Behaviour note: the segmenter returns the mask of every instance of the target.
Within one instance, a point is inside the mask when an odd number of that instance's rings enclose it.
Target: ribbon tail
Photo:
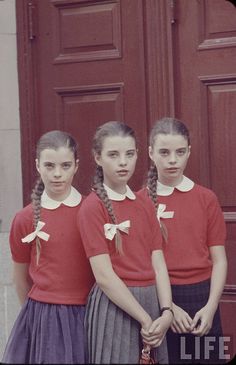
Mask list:
[[[38,232],[37,236],[44,240],[44,241],[48,241],[48,240],[50,236],[50,235],[45,232],[41,231],[39,232]]]
[[[32,242],[35,238],[36,237],[36,233],[35,232],[28,234],[28,235],[20,240],[24,243],[28,243]]]

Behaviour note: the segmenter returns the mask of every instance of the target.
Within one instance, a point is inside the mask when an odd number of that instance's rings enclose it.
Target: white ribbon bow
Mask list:
[[[158,205],[157,216],[157,217],[160,222],[160,218],[173,218],[174,214],[174,211],[166,211],[165,213],[166,205],[164,204],[160,204]]]
[[[123,232],[127,234],[128,234],[130,225],[130,220],[127,220],[119,224],[112,224],[108,223],[104,225],[104,227],[105,237],[110,240],[112,240],[114,237],[118,229]]]
[[[37,236],[45,241],[49,241],[48,240],[50,236],[50,235],[45,232],[41,231],[41,230],[45,224],[44,222],[40,221],[38,221],[35,231],[29,234],[25,237],[20,240],[24,243],[29,243],[33,241],[36,237]]]

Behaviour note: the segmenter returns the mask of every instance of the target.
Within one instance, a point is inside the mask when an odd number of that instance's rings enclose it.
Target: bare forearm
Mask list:
[[[209,305],[217,307],[218,304],[220,300],[224,287],[226,279],[227,269],[227,265],[226,261],[224,262],[220,262],[216,264],[213,265],[212,273],[211,277],[210,292],[208,303]]]
[[[28,282],[26,285],[15,285],[16,292],[21,305],[23,305],[23,304],[25,301],[31,288],[31,286]]]
[[[148,327],[151,323],[151,319],[147,312],[143,308],[139,303],[125,284],[116,274],[113,269],[108,255],[99,255],[101,256],[92,257],[90,260],[93,271],[96,281],[98,285],[111,301],[132,317],[140,323],[142,327]]]
[[[162,252],[158,251],[157,251],[153,253],[153,265],[155,272],[156,276],[157,288],[159,302],[161,307],[172,307],[172,298],[170,282],[168,273],[167,269]]]
[[[147,313],[132,294],[125,284],[114,274],[111,278],[110,274],[108,279],[103,281],[103,283],[98,284],[99,286],[112,302],[118,306],[128,314],[140,323],[142,327],[145,326],[147,322],[151,322],[150,316]]]
[[[24,303],[33,284],[29,274],[29,264],[14,263],[13,270],[13,282],[15,286],[16,292],[21,305]]]
[[[211,278],[210,290],[209,299],[207,305],[210,306],[216,310],[218,304],[223,291],[226,279],[227,271],[227,260],[224,246],[213,246],[211,247],[210,248],[210,254],[212,261],[213,264]]]

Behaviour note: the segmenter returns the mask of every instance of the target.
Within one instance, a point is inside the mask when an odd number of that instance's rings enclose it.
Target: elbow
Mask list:
[[[95,272],[94,273],[95,279],[97,284],[101,290],[106,291],[110,286],[112,282],[112,273],[108,273],[107,271],[100,270]]]

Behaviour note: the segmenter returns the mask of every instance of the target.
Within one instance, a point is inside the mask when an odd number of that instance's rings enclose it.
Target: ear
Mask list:
[[[191,145],[189,145],[188,150],[188,159],[191,153]]]
[[[148,149],[148,153],[151,160],[153,161],[153,150],[151,146],[149,146]]]
[[[79,159],[76,159],[75,164],[75,174],[78,170],[79,166]]]
[[[38,172],[39,173],[40,173],[39,164],[39,160],[37,159],[35,159],[35,163],[36,169]]]
[[[101,166],[101,162],[100,161],[101,155],[100,155],[96,153],[94,153],[94,158],[97,165]]]

